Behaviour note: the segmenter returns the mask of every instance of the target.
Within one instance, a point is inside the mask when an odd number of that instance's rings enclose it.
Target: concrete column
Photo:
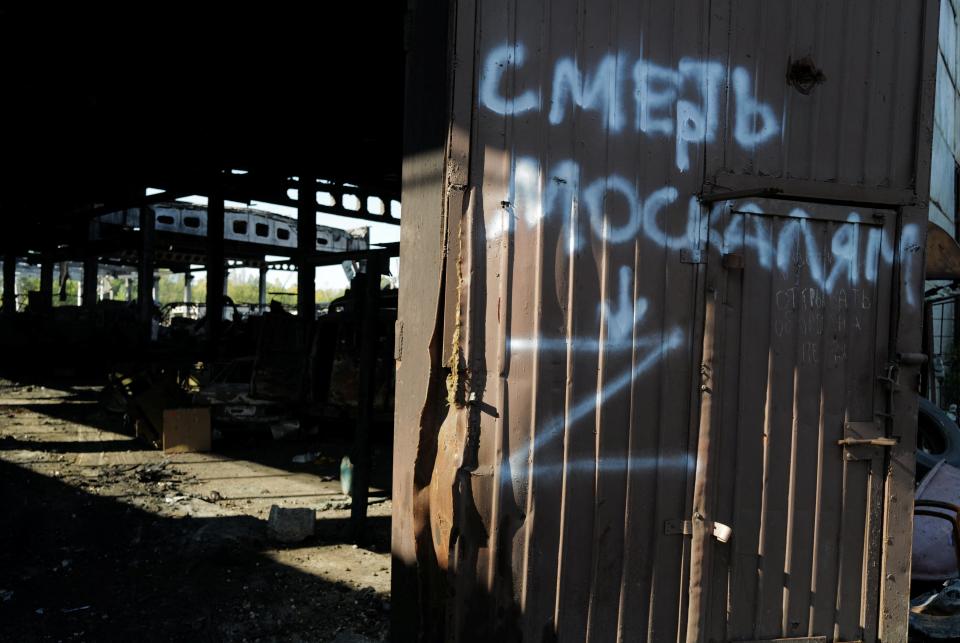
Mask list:
[[[137,289],[138,309],[138,317],[141,324],[145,339],[150,339],[152,327],[155,250],[155,214],[152,208],[142,207],[139,212],[141,239],[140,260],[138,268],[138,285]]]
[[[214,178],[208,197],[207,236],[207,269],[206,314],[208,338],[211,346],[215,346],[218,339],[223,313],[224,300],[222,286],[225,279],[224,220],[224,197],[219,172]]]
[[[358,299],[362,304],[359,323],[361,339],[359,372],[358,412],[353,453],[351,528],[356,542],[366,541],[366,525],[371,463],[371,446],[370,437],[373,425],[376,376],[376,364],[379,327],[380,277],[384,270],[384,262],[388,260],[376,253],[370,253],[366,262],[367,270],[364,291]]]
[[[12,254],[8,254],[4,257],[3,270],[3,313],[7,315],[11,315],[16,312],[16,267],[17,257]]]
[[[58,275],[57,284],[58,298],[60,302],[65,303],[68,301],[67,293],[67,289],[70,279],[70,266],[68,262],[64,261],[58,263]]]
[[[40,293],[41,305],[44,309],[52,306],[53,300],[54,262],[50,255],[45,254],[41,256],[40,277],[40,282],[39,287]]]
[[[98,257],[88,257],[84,259],[83,268],[83,278],[81,284],[81,290],[83,294],[82,302],[82,306],[88,309],[92,309],[96,307],[98,292],[98,276],[99,268]]]
[[[298,279],[297,314],[306,324],[311,324],[315,319],[315,285],[316,225],[316,177],[309,172],[301,174],[299,178],[297,231],[298,237],[297,257]]]
[[[191,303],[192,301],[192,283],[193,277],[191,269],[187,267],[184,272],[184,292],[183,294],[184,302]]]
[[[261,266],[259,270],[258,291],[258,303],[262,313],[267,304],[267,266]]]

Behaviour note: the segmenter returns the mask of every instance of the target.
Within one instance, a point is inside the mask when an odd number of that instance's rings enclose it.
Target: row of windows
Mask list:
[[[233,233],[240,235],[246,235],[248,232],[248,221],[236,219],[232,223],[232,227]],[[254,227],[254,234],[258,237],[265,238],[269,236],[269,226],[265,223],[256,223]],[[290,229],[283,227],[276,228],[276,237],[282,241],[290,240]]]
[[[182,220],[184,227],[196,229],[200,227],[200,218],[197,216],[185,216]],[[175,220],[173,216],[169,215],[158,215],[156,221],[161,224],[168,225],[175,225]]]
[[[379,216],[387,214],[387,204],[379,197],[369,195],[366,199],[365,209],[367,213]],[[359,196],[349,193],[342,193],[340,205],[347,211],[360,212],[364,204]],[[337,205],[337,200],[334,194],[319,190],[316,194],[316,202],[321,206],[332,207]],[[389,216],[396,219],[400,218],[400,201],[390,200],[389,205]],[[292,188],[287,191],[288,198],[293,201],[298,200],[298,188]]]
[[[232,230],[234,234],[240,235],[244,235],[248,234],[248,223],[246,220],[236,219],[232,221]],[[264,238],[269,237],[269,224],[257,222],[254,227],[254,233],[257,237]],[[184,227],[195,229],[200,227],[200,218],[197,216],[184,216],[182,220]],[[282,241],[286,241],[290,239],[291,233],[289,229],[284,227],[278,227],[276,230],[276,238]],[[157,222],[166,225],[174,225],[175,221],[174,217],[170,215],[157,215]],[[318,237],[316,242],[320,245],[327,245],[331,242],[323,237]]]

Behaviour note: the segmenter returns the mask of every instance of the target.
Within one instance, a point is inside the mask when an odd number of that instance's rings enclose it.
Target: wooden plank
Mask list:
[[[884,525],[880,579],[880,624],[878,636],[882,641],[905,640],[908,630],[908,605],[910,578],[913,500],[917,419],[917,398],[914,391],[919,378],[917,367],[902,367],[899,374],[901,385],[893,399],[891,433],[900,437],[898,445],[891,448],[885,471]],[[902,210],[898,228],[901,243],[896,244],[896,262],[893,281],[894,303],[890,346],[892,353],[914,353],[920,350],[923,281],[922,254],[926,224],[926,210],[921,206]],[[917,233],[903,244],[904,226],[913,226]],[[929,18],[931,11],[937,11],[929,1],[925,6]]]
[[[885,490],[885,469],[888,453],[882,453],[879,458],[871,462],[870,476],[867,551],[865,566],[862,619],[864,629],[863,640],[876,642],[880,628],[879,613],[879,593],[876,588],[881,585],[883,513]],[[868,256],[867,246],[860,250],[877,268],[876,286],[873,290],[876,323],[873,341],[873,357],[874,371],[871,379],[874,420],[883,434],[890,434],[890,427],[881,421],[886,410],[886,388],[875,375],[889,363],[891,340],[893,266],[886,266],[877,247],[875,256]],[[872,217],[883,216],[881,234],[892,240],[895,235],[897,217],[894,211],[873,212]],[[868,239],[862,238],[862,243],[866,244]]]
[[[730,333],[725,324],[727,320],[727,277],[722,260],[723,249],[715,243],[709,247],[705,295],[703,333],[700,366],[700,410],[697,437],[697,463],[694,481],[691,527],[690,563],[686,636],[687,642],[696,643],[710,635],[708,614],[715,598],[711,583],[722,583],[725,575],[714,577],[714,561],[713,524],[718,482],[722,483],[724,468],[720,447],[723,433],[724,375],[727,371],[724,348]]]
[[[744,269],[725,269],[724,288],[721,302],[723,315],[723,340],[720,350],[723,355],[723,368],[717,373],[715,385],[720,396],[720,428],[716,431],[717,451],[717,470],[712,491],[714,505],[711,510],[712,519],[733,526],[737,502],[734,492],[738,468],[739,433],[744,429],[740,425],[740,371],[742,364],[742,327],[750,315],[744,315]],[[733,542],[725,543],[714,543],[711,570],[712,576],[706,601],[708,607],[706,633],[727,636],[729,612],[733,599],[733,580],[734,560]],[[720,239],[711,241],[711,247],[718,246]],[[726,227],[721,219],[720,231]],[[722,257],[717,257],[723,265]]]

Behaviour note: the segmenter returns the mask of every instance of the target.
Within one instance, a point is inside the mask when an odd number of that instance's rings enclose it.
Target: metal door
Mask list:
[[[687,641],[758,641],[784,638],[817,641],[876,641],[883,497],[883,460],[893,440],[888,436],[886,396],[882,380],[887,366],[896,213],[829,205],[757,200],[716,205],[710,216],[698,458],[692,517],[687,526],[692,539]]]

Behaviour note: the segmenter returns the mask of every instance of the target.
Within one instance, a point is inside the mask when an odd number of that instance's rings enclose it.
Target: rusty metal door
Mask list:
[[[685,525],[692,536],[687,641],[758,641],[784,638],[818,641],[876,641],[883,502],[884,457],[895,440],[888,435],[888,398],[883,380],[887,370],[896,212],[881,210],[854,210],[846,206],[756,200],[716,205],[710,216],[697,476],[691,520]]]

